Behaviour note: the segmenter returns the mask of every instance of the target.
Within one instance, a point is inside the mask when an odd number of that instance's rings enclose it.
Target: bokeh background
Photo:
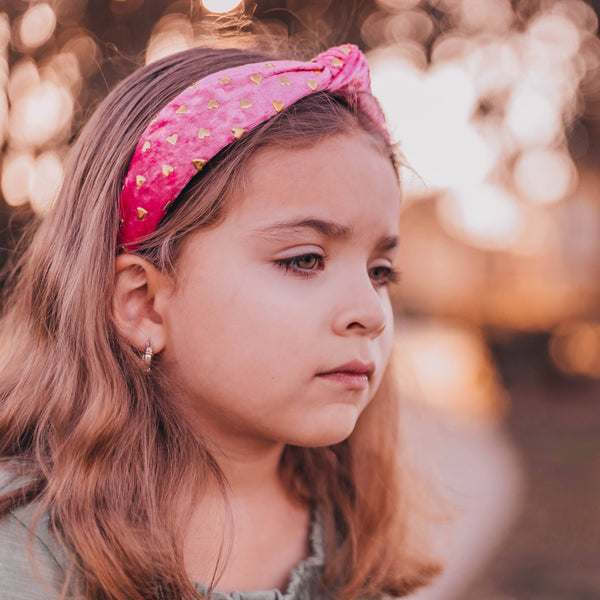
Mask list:
[[[305,57],[336,43],[353,42],[366,51],[372,70],[373,88],[388,115],[389,128],[404,154],[401,260],[402,282],[393,293],[399,326],[395,362],[404,395],[422,407],[430,422],[443,423],[440,468],[465,502],[460,528],[449,543],[449,580],[429,597],[471,600],[582,600],[600,598],[600,521],[596,513],[600,498],[600,141],[600,41],[598,37],[599,2],[576,0],[269,0],[0,0],[0,260],[6,261],[25,222],[48,211],[59,188],[68,147],[95,106],[118,81],[142,64],[193,45],[238,45],[276,49],[290,43]]]

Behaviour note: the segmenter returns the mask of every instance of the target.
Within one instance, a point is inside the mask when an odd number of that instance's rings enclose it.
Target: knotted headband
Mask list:
[[[136,147],[120,196],[120,214],[119,245],[124,249],[134,249],[142,237],[153,232],[172,204],[191,179],[222,149],[261,123],[272,117],[303,97],[322,90],[338,93],[359,104],[362,110],[385,132],[384,117],[376,101],[371,95],[369,71],[365,57],[356,46],[348,44],[327,50],[309,62],[283,60],[249,64],[213,73],[190,86],[167,104],[149,124]]]

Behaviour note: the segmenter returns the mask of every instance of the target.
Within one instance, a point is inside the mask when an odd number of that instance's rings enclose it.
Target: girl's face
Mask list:
[[[222,447],[286,443],[304,446],[328,445],[345,439],[352,431],[360,414],[375,394],[389,358],[393,333],[392,312],[387,288],[398,241],[399,191],[393,167],[367,134],[359,132],[328,139],[309,149],[266,149],[256,156],[249,168],[247,183],[223,222],[192,235],[185,246],[178,267],[179,282],[164,316],[167,338],[163,356],[166,364],[182,384],[199,429]]]

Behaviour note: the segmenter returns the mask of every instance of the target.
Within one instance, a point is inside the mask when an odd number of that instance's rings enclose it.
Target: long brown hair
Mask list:
[[[191,83],[219,69],[274,58],[236,50],[193,49],[143,67],[119,85],[98,108],[73,146],[64,183],[53,212],[41,223],[9,280],[1,332],[0,385],[0,456],[8,467],[26,476],[19,488],[0,496],[0,515],[32,500],[49,512],[53,530],[72,555],[79,589],[87,600],[138,600],[164,594],[172,598],[199,597],[183,567],[183,514],[188,514],[208,480],[216,481],[224,492],[227,484],[208,448],[172,400],[172,386],[161,369],[160,356],[151,373],[146,373],[137,352],[117,332],[111,316],[120,185],[144,127],[162,106]],[[438,570],[410,537],[411,483],[399,454],[397,398],[389,373],[348,440],[327,448],[285,447],[280,472],[291,493],[319,510],[323,517],[327,553],[322,585],[329,597],[343,599],[382,595],[403,596],[429,580]],[[276,144],[309,146],[326,137],[362,128],[370,133],[392,160],[392,149],[365,115],[339,98],[323,92],[310,96],[287,109],[217,155],[182,193],[170,215],[136,250],[163,272],[174,273],[182,241],[188,233],[220,221],[243,183],[244,165],[260,148]]]

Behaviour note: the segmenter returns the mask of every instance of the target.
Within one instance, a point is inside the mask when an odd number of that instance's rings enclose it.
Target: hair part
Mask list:
[[[73,555],[75,577],[87,600],[141,600],[162,592],[171,597],[200,597],[183,567],[184,521],[209,481],[218,484],[225,499],[228,485],[207,443],[193,430],[173,396],[173,382],[168,379],[157,357],[151,373],[146,373],[138,353],[117,332],[111,316],[120,186],[145,126],[159,109],[191,83],[217,70],[273,58],[237,50],[192,49],[145,66],[121,83],[101,104],[73,146],[61,192],[53,212],[41,223],[9,282],[1,331],[3,351],[0,360],[0,459],[28,479],[20,488],[0,496],[0,515],[33,500],[48,511],[56,534]],[[339,600],[382,595],[403,596],[427,582],[439,569],[412,538],[410,525],[412,480],[402,463],[398,430],[398,399],[388,371],[375,398],[360,417],[356,429],[346,441],[326,448],[285,447],[279,471],[291,494],[322,511],[327,553],[322,585]],[[392,161],[394,152],[377,128],[354,104],[322,91],[302,99],[221,151],[187,186],[164,221],[135,250],[162,271],[176,275],[177,258],[188,235],[223,220],[244,185],[244,175],[253,157],[267,147],[306,148],[328,137],[364,130]],[[223,555],[227,555],[227,539],[224,535]]]

